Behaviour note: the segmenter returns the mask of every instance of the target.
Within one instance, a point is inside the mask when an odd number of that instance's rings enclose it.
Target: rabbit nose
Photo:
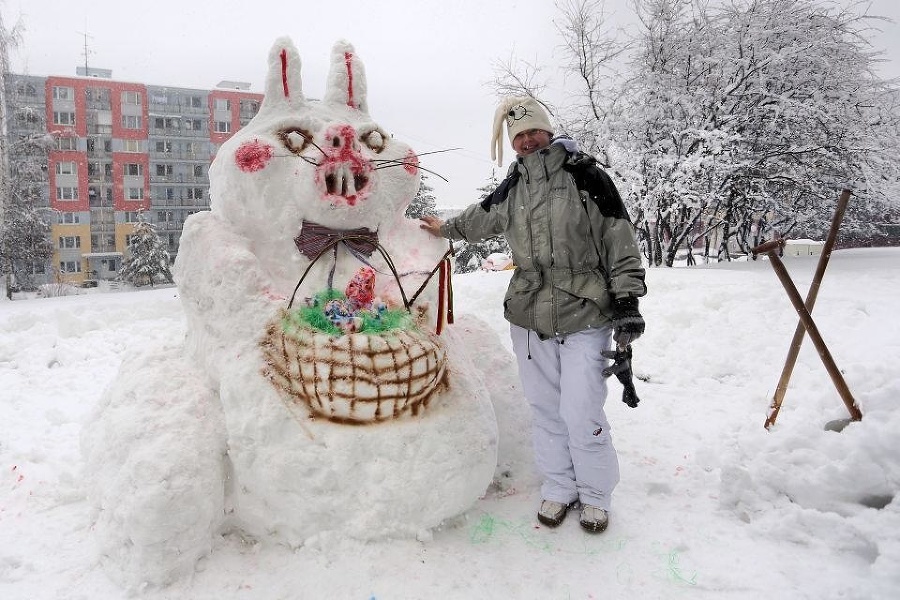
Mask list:
[[[341,135],[334,135],[331,140],[331,147],[339,151],[345,149],[355,152],[360,151],[360,146],[354,136],[345,134],[347,133],[343,131]]]
[[[363,156],[356,131],[350,124],[340,124],[327,131],[323,137],[324,145],[322,152],[326,155],[320,161],[317,170],[317,178],[320,188],[329,199],[352,206],[367,197],[371,191],[371,180],[374,170],[372,163]]]

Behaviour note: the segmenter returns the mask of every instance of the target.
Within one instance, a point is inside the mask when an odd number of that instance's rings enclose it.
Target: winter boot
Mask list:
[[[581,510],[580,523],[581,527],[587,531],[593,533],[599,533],[604,531],[608,525],[608,512],[600,508],[588,505],[583,505]]]
[[[538,521],[549,527],[557,527],[562,523],[566,516],[568,511],[574,504],[566,504],[544,499],[537,514]]]

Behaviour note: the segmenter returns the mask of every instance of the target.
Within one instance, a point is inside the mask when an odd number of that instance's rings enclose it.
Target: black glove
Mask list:
[[[612,321],[613,335],[613,339],[618,347],[623,347],[629,345],[640,337],[645,332],[645,322],[638,309],[638,298],[629,296],[619,298],[613,301],[612,307],[613,315]]]
[[[621,350],[601,351],[601,354],[606,358],[613,360],[613,364],[603,370],[601,375],[608,377],[615,375],[623,387],[623,395],[622,399],[624,403],[633,408],[637,407],[639,401],[633,381],[633,375],[631,366],[632,352],[630,345]]]

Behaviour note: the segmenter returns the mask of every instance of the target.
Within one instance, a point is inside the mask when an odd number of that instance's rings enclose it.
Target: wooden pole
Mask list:
[[[849,202],[851,191],[847,189],[843,189],[839,198],[836,209],[827,238],[820,257],[805,303],[806,311],[811,314],[816,303],[818,292],[834,246],[836,242],[838,232]],[[765,422],[765,428],[768,429],[774,425],[781,407],[804,337],[806,330],[801,319],[797,325],[791,342],[786,360],[770,406],[770,412]]]
[[[777,250],[784,246],[784,240],[773,240],[756,248],[752,251],[756,254],[766,252],[775,271],[785,289],[793,306],[797,312],[801,322],[817,350],[824,365],[847,408],[853,421],[861,421],[862,415],[840,371],[837,367],[799,293],[793,283],[783,263],[777,255]]]

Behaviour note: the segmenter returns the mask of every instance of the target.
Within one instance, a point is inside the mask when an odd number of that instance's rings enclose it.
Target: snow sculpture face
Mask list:
[[[350,43],[339,42],[333,47],[325,95],[321,101],[305,99],[300,74],[301,63],[296,49],[289,38],[280,38],[270,52],[265,98],[256,117],[221,147],[210,170],[212,209],[258,246],[255,253],[275,270],[300,259],[293,241],[305,220],[335,229],[366,228],[375,231],[402,216],[419,186],[418,159],[410,147],[387,134],[368,114],[364,68]]]
[[[260,297],[290,305],[273,310],[259,332],[265,365],[260,369],[288,403],[301,402],[314,414],[339,422],[368,423],[417,412],[445,387],[445,352],[439,341],[430,337],[445,317],[435,299],[444,293],[435,281],[426,288],[429,276],[439,264],[447,248],[403,215],[420,184],[418,158],[408,145],[392,138],[368,115],[364,67],[349,42],[339,42],[333,47],[324,98],[310,101],[303,95],[298,52],[288,38],[278,39],[269,54],[265,98],[257,115],[221,147],[210,169],[212,215],[202,221],[232,233],[230,253],[210,251],[215,273],[232,270],[216,279],[251,292],[233,303],[244,308]],[[315,299],[320,293],[346,289],[346,301],[322,303],[323,314],[336,328],[309,330],[310,320],[296,320],[299,304],[292,303],[299,289],[299,299]],[[411,315],[410,322],[387,319],[366,330],[364,313],[372,312],[376,321],[383,315],[374,304]],[[371,243],[327,245],[335,231],[360,233],[364,228]],[[248,267],[238,269],[222,255],[237,253]],[[375,339],[371,331],[390,331],[389,340]],[[207,330],[211,316],[202,314],[200,330]],[[424,289],[412,307],[408,293]],[[273,306],[251,311],[255,319]],[[348,352],[359,360],[348,365]],[[345,366],[351,375],[338,375]]]

